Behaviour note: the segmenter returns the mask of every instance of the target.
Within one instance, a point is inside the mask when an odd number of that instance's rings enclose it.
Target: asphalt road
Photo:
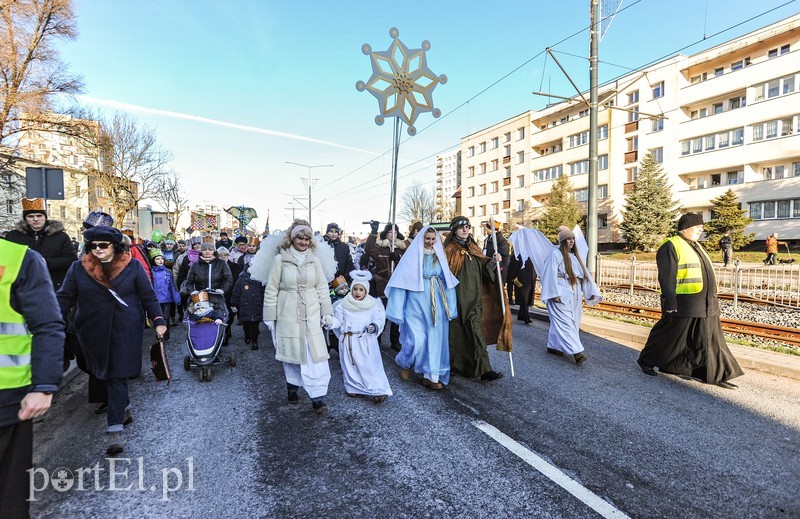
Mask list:
[[[316,416],[303,392],[299,406],[287,406],[284,374],[268,342],[255,352],[243,344],[241,327],[235,326],[231,350],[238,354],[238,367],[216,367],[213,381],[205,383],[182,369],[183,345],[179,327],[168,345],[174,377],[170,385],[156,383],[146,364],[143,377],[130,383],[135,422],[123,434],[125,452],[114,464],[105,458],[105,416],[96,416],[86,400],[86,376],[81,374],[56,396],[52,410],[37,424],[31,510],[34,517],[539,517],[543,518],[638,517],[800,517],[800,382],[752,371],[735,381],[741,389],[732,391],[670,376],[647,377],[635,365],[636,351],[616,342],[582,333],[589,360],[581,365],[544,353],[548,323],[536,321],[529,326],[514,324],[515,378],[510,377],[508,354],[491,351],[494,368],[507,374],[501,381],[485,383],[455,377],[444,391],[429,391],[416,380],[402,381],[389,349],[382,349],[394,396],[379,405],[345,396],[338,360],[332,360],[328,415]]]

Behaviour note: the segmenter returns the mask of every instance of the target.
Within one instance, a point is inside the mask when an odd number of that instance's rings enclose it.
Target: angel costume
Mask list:
[[[395,358],[395,362],[403,369],[412,369],[433,383],[449,384],[450,375],[449,321],[457,317],[457,297],[455,287],[459,282],[450,271],[440,235],[437,231],[433,249],[429,250],[424,248],[424,235],[431,227],[427,226],[418,233],[397,265],[385,291],[388,301],[386,312],[389,319],[399,324],[402,348]]]
[[[383,304],[377,299],[369,295],[369,285],[368,278],[362,277],[359,271],[352,271],[352,287],[359,284],[365,288],[367,295],[360,302],[354,298],[351,291],[340,301],[334,305],[334,317],[332,330],[340,341],[339,356],[345,390],[350,395],[391,396],[392,392],[383,365],[378,339],[384,328],[386,318]],[[370,331],[370,325],[375,327]]]

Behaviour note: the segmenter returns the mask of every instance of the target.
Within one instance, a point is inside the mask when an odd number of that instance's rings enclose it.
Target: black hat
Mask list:
[[[335,223],[330,223],[327,225],[326,232],[326,233],[333,229],[338,230],[336,231],[341,231],[340,227]]]
[[[384,229],[379,236],[381,240],[385,240],[388,232],[394,228],[395,234],[395,238],[399,240],[404,240],[404,236],[400,233],[399,229],[396,224],[387,223]]]
[[[695,213],[687,213],[682,215],[678,222],[677,230],[680,231],[699,225],[703,225],[703,218],[701,214]]]
[[[240,243],[244,243],[245,245],[248,241],[247,237],[243,236],[238,236],[234,239],[234,243],[238,244]]]
[[[227,237],[228,236],[227,232],[223,231],[222,230],[219,234],[221,235],[219,236],[223,236]]]
[[[470,224],[470,220],[463,216],[455,216],[450,223],[450,229],[453,230],[466,225]]]
[[[84,242],[105,241],[110,242],[115,245],[120,245],[123,239],[123,235],[117,228],[106,226],[101,226],[97,225],[85,230],[83,234]]]

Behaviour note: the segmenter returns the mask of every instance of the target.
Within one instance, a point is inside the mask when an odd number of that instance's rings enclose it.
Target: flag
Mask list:
[[[266,220],[265,228],[264,231],[264,235],[266,236],[270,234],[269,219],[269,211],[268,209],[268,214]]]
[[[204,225],[203,216],[201,213],[193,212],[191,214],[191,229],[196,230],[200,230],[204,229]]]
[[[204,219],[203,222],[205,231],[212,231],[216,229],[217,225],[217,215],[204,215]]]

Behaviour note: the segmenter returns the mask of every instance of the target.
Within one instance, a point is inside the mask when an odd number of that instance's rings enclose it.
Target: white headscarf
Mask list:
[[[434,245],[434,251],[443,271],[445,288],[454,288],[458,283],[456,277],[451,273],[444,250],[440,233],[430,226],[426,226],[417,234],[398,263],[386,287],[387,296],[389,288],[397,288],[412,291],[420,292],[424,290],[423,268],[424,252],[424,235],[430,229],[436,233],[436,239]]]

